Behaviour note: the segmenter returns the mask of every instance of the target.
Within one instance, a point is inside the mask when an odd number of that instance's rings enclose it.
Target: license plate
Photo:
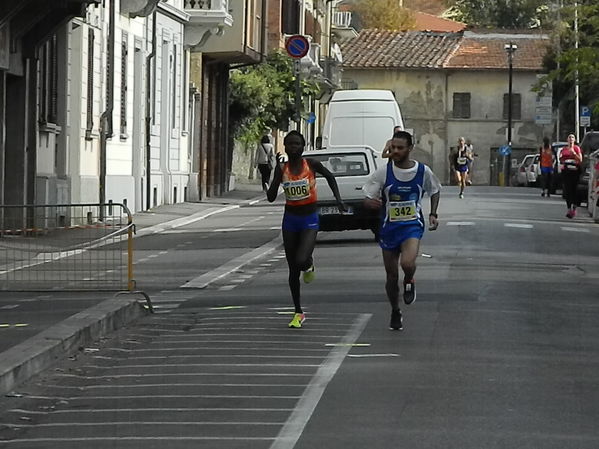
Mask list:
[[[337,206],[322,206],[324,207],[320,207],[320,215],[331,215],[335,214],[338,215],[342,213]],[[353,215],[353,208],[348,206],[348,211],[342,214],[344,214],[349,215]]]

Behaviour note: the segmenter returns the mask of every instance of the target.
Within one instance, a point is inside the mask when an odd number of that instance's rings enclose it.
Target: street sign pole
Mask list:
[[[294,119],[296,122],[296,130],[301,132],[301,73],[300,60],[296,58],[294,62],[295,86],[295,110]]]
[[[301,59],[308,54],[310,44],[306,37],[301,35],[293,35],[288,38],[285,45],[288,55],[294,59],[295,92],[295,110],[293,120],[296,121],[296,130],[301,131],[301,108],[302,104],[301,85]]]

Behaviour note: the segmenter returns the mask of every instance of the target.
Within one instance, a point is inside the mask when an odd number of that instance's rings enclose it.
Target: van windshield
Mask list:
[[[393,129],[395,122],[393,118],[388,116],[363,116],[358,119],[355,117],[335,117],[332,123],[329,142],[329,147],[337,146],[360,145],[366,144],[372,147],[373,150],[380,153],[384,148],[386,141],[392,137]]]
[[[347,153],[325,154],[316,154],[310,153],[309,157],[319,161],[336,176],[363,176],[369,174],[369,167],[365,155],[360,153]],[[317,176],[321,176],[318,173]]]

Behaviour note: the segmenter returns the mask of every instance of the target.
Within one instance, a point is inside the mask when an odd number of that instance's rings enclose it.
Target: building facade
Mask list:
[[[476,33],[472,32],[452,33],[409,32],[405,33],[363,30],[358,37],[343,41],[344,66],[343,77],[346,84],[358,88],[388,89],[394,92],[401,109],[405,125],[414,132],[416,144],[415,157],[431,165],[443,182],[450,182],[451,176],[448,155],[460,135],[472,141],[477,157],[474,164],[473,181],[478,184],[494,184],[497,180],[498,164],[504,162],[498,157],[497,148],[507,144],[508,59],[504,46],[512,41],[518,48],[514,55],[512,79],[512,143],[514,159],[527,152],[536,151],[544,135],[552,135],[552,124],[540,125],[535,119],[537,95],[532,89],[542,71],[542,60],[549,44],[547,36],[532,34]]]

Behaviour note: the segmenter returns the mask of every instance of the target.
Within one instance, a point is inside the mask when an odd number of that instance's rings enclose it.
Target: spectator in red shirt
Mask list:
[[[579,146],[575,144],[576,138],[572,133],[568,137],[568,146],[564,147],[560,154],[559,161],[561,168],[564,197],[566,201],[567,209],[566,217],[571,219],[576,216],[577,198],[576,189],[580,173],[580,169],[583,158],[583,153]]]

